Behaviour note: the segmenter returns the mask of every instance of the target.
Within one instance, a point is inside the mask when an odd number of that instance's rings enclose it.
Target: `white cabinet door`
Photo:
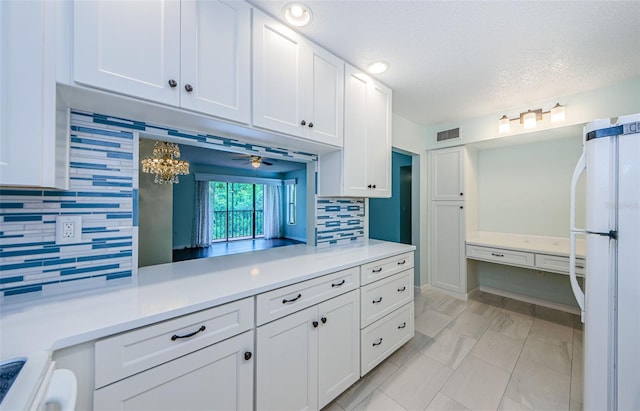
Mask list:
[[[300,62],[303,45],[303,38],[279,22],[254,9],[253,42],[253,122],[256,126],[293,135],[302,136],[306,127],[301,125],[302,120],[301,87],[301,71]]]
[[[467,290],[466,277],[465,238],[465,226],[463,202],[459,201],[432,201],[432,208],[432,270],[432,285],[453,291],[466,294]]]
[[[47,1],[0,1],[0,182],[0,186],[18,186],[49,187],[63,189],[68,187],[69,148],[68,127],[68,112],[64,109],[59,122],[60,130],[56,130],[55,28],[56,3]]]
[[[185,0],[181,1],[181,59],[182,63],[180,87],[182,107],[201,112],[248,124],[250,120],[250,29],[251,9],[248,4],[240,1],[212,0],[208,1]]]
[[[367,186],[371,184],[371,192],[367,197],[391,197],[391,116],[392,110],[391,103],[391,90],[384,86],[374,81],[370,81],[368,86],[367,101],[367,141],[366,145],[367,155]]]
[[[306,130],[305,137],[323,143],[339,146],[343,146],[344,92],[344,62],[332,54],[307,42],[307,51],[303,56],[302,66],[304,75],[302,86],[305,97],[305,104],[304,117],[306,124]]]
[[[367,155],[368,151],[367,132],[367,93],[368,85],[367,78],[362,76],[360,72],[352,67],[346,65],[345,74],[345,135],[343,151],[344,195],[350,195],[360,197],[366,197],[370,192],[367,187]],[[334,168],[321,166],[319,172],[328,172],[327,168]],[[336,179],[332,179],[336,183],[340,183]],[[324,179],[326,175],[319,177]]]
[[[359,379],[360,363],[360,347],[359,314],[360,308],[359,289],[325,302],[318,306],[318,313],[320,320],[318,339],[318,409],[322,408]]]
[[[253,357],[245,354],[253,352],[253,331],[248,331],[242,334],[200,350],[102,388],[94,392],[94,410],[251,410],[253,406]]]
[[[256,399],[256,410],[315,410],[317,406],[317,352],[318,348],[317,329],[318,325],[317,306],[313,306],[257,328]]]
[[[464,147],[455,147],[432,151],[432,200],[436,200],[455,201],[464,199]]]
[[[94,0],[94,1],[74,1],[74,78],[77,82],[149,100],[175,105],[179,104],[181,86],[180,82],[180,4],[179,0],[126,1]],[[172,88],[169,81],[175,81],[176,86]]]
[[[363,197],[391,197],[391,90],[352,67],[345,65],[345,129],[343,153],[343,185],[341,195]],[[325,156],[320,156],[320,175],[319,195],[334,195],[336,189],[330,186],[339,183],[339,179],[332,178],[330,169],[337,169],[333,163],[336,155],[330,154]]]

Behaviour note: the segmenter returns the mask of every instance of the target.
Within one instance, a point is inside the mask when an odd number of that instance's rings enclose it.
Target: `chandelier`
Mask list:
[[[183,160],[179,160],[180,156],[179,146],[173,143],[156,141],[153,150],[153,157],[147,157],[142,160],[142,171],[145,173],[155,174],[154,182],[160,184],[179,184],[178,175],[185,175],[189,174],[189,163]]]

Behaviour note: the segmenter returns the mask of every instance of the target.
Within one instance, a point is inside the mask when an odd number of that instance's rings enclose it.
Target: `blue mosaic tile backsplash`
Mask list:
[[[138,132],[144,132],[179,143],[198,143],[216,148],[224,147],[265,154],[277,158],[296,158],[311,162],[317,159],[317,155],[245,143],[237,140],[196,133],[121,118],[75,110],[71,112],[70,153],[70,182],[68,191],[0,188],[0,303],[23,298],[35,298],[64,293],[73,290],[86,290],[135,281],[137,270]],[[318,246],[344,243],[363,239],[364,234],[364,203],[362,199],[322,198],[317,200],[316,241]],[[82,239],[80,243],[59,245],[55,244],[55,220],[58,215],[82,215]]]
[[[360,198],[318,198],[316,202],[316,241],[318,246],[323,246],[348,243],[364,239],[364,219],[365,215],[364,206],[364,200]]]

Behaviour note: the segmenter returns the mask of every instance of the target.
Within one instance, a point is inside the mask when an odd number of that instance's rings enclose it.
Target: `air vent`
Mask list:
[[[437,142],[445,141],[455,139],[459,139],[460,137],[460,130],[459,128],[455,128],[453,129],[442,131],[437,133]]]

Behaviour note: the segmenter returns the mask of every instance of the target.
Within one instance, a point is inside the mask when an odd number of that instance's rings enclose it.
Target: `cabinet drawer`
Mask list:
[[[254,306],[252,297],[246,299],[176,318],[100,340],[95,343],[95,388],[98,388],[153,367],[251,329],[254,322],[253,314]]]
[[[540,254],[536,254],[535,263],[536,268],[547,271],[569,274],[569,257]],[[576,274],[584,276],[586,268],[586,263],[584,258],[576,258]]]
[[[361,285],[365,285],[401,271],[414,267],[413,252],[406,253],[396,256],[383,259],[362,265],[361,268]]]
[[[257,325],[261,325],[318,303],[333,297],[358,288],[358,266],[350,269],[344,270],[317,278],[292,285],[261,294],[256,297],[257,319]]]
[[[414,304],[413,301],[404,306],[366,328],[361,331],[361,376],[363,376],[395,351],[414,336]]]
[[[361,292],[361,329],[395,310],[413,299],[413,290],[412,286],[413,278],[413,270],[410,269],[362,287]]]
[[[466,250],[467,254],[467,258],[481,260],[503,264],[527,267],[534,267],[534,254],[532,253],[508,250],[497,248],[493,248],[470,245],[467,245]]]

